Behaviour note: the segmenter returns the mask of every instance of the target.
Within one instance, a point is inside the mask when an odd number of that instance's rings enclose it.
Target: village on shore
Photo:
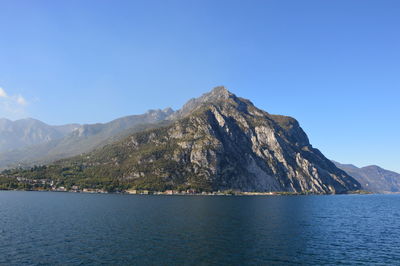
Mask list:
[[[194,189],[156,191],[143,189],[109,190],[97,188],[83,188],[76,185],[69,186],[56,184],[53,180],[39,179],[30,179],[18,177],[17,180],[20,184],[24,184],[24,187],[4,188],[0,188],[1,190],[34,191],[70,192],[78,193],[119,194],[148,195],[221,195],[256,196],[286,195],[317,195],[322,194],[309,191],[303,192],[281,192],[283,191],[265,192],[244,191],[236,190],[210,191],[202,191]],[[355,191],[350,191],[345,194],[371,194],[371,192],[360,190]]]
[[[86,188],[80,189],[76,186],[72,186],[69,190],[65,187],[61,187],[53,188],[47,191],[62,192],[89,193],[93,193],[108,194],[108,193],[140,195],[269,195],[292,194],[296,194],[298,193],[280,192],[247,192],[230,190],[222,191],[215,191],[211,192],[201,191],[201,192],[193,189],[181,190],[168,190],[162,191],[140,190],[134,189],[119,191],[109,192],[105,190],[101,189],[96,189]]]

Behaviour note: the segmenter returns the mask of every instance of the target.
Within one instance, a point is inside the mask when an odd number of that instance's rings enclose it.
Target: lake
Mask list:
[[[348,195],[314,196],[168,196],[35,192],[0,191],[0,264],[11,265],[29,264],[38,265],[116,264],[177,265],[254,265],[277,264],[385,264],[392,265],[400,263],[400,195]]]

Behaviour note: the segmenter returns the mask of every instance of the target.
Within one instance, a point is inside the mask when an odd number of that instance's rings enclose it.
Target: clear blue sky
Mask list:
[[[188,98],[196,97],[217,85],[224,85],[237,95],[250,99],[259,107],[271,113],[289,115],[297,118],[310,137],[311,143],[331,159],[360,166],[375,164],[400,172],[400,107],[400,0],[381,0],[289,1],[232,1],[206,0],[114,1],[89,0],[41,1],[0,0],[0,116],[14,119],[30,116],[51,124],[104,122],[125,115],[142,113],[151,108],[180,107]]]

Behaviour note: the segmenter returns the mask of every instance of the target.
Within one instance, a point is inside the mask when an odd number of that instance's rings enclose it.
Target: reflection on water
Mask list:
[[[290,196],[253,196],[249,197],[221,196],[166,196],[108,195],[40,192],[12,192],[2,191],[0,195],[0,255],[0,264],[128,264],[224,264],[228,265],[312,263],[316,264],[361,263],[396,264],[400,259],[400,221],[399,195]]]

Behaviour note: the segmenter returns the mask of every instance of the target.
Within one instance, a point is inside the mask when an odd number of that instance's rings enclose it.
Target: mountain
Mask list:
[[[30,118],[13,121],[6,119],[2,118],[0,121],[0,152],[3,152],[24,147],[38,144],[47,143],[54,140],[60,139],[71,132],[80,126],[76,124],[72,124],[60,126],[51,126],[44,123],[38,120]]]
[[[400,192],[400,174],[392,171],[386,170],[378,166],[373,165],[360,168],[350,164],[341,164],[337,162],[334,162],[337,167],[343,170],[356,179],[362,186],[366,190],[372,192],[379,193],[396,192]]]
[[[190,101],[180,110],[168,118],[171,122],[167,125],[138,132],[86,154],[63,160],[47,166],[24,170],[6,171],[6,178],[37,178],[54,180],[61,185],[113,189],[130,188],[156,190],[177,189],[193,189],[201,191],[231,190],[252,191],[275,191],[329,193],[344,193],[351,190],[358,190],[361,186],[356,180],[338,168],[318,150],[312,147],[306,135],[296,120],[290,117],[270,114],[255,107],[250,101],[236,96],[223,87],[218,87],[201,97]]]
[[[144,114],[140,115],[133,115],[120,118],[107,123],[90,124],[70,126],[70,125],[49,128],[58,133],[57,137],[53,137],[36,145],[26,145],[19,149],[15,149],[0,153],[0,168],[10,167],[20,165],[26,165],[41,164],[51,162],[58,159],[69,157],[90,151],[97,147],[104,145],[111,139],[121,137],[130,133],[135,132],[135,127],[142,129],[145,124],[153,124],[164,120],[174,112],[170,107],[163,110],[150,110]],[[19,134],[14,138],[19,139]],[[34,120],[39,124],[42,122]]]

